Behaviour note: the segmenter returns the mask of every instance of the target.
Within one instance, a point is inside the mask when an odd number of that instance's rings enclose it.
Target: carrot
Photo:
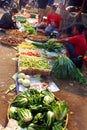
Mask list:
[[[43,88],[44,87],[47,87],[48,85],[48,83],[42,83]]]

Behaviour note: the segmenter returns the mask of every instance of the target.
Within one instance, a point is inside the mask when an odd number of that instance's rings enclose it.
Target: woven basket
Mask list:
[[[49,69],[39,69],[31,68],[27,68],[19,67],[18,70],[20,72],[22,72],[26,74],[30,74],[35,75],[36,74],[40,74],[45,76],[46,75],[50,75],[51,74],[51,70]]]
[[[9,115],[10,108],[13,101],[20,93],[19,94],[15,96],[11,102],[9,104],[7,112],[7,120],[9,121],[10,118]],[[65,125],[63,129],[64,130],[66,130],[68,123],[69,118],[69,114],[67,114],[66,119]],[[60,99],[55,97],[57,101],[58,99],[60,102]]]

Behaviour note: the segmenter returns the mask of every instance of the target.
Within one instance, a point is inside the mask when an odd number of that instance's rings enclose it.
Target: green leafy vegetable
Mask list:
[[[24,108],[20,108],[17,110],[18,114],[18,115],[23,122],[30,122],[31,121],[33,117],[32,116],[32,112],[31,114],[30,110]]]
[[[52,126],[55,119],[54,112],[50,111],[48,111],[47,114],[47,127],[48,129]]]
[[[43,103],[48,104],[49,104],[55,100],[54,94],[53,94],[49,91],[47,90],[43,90],[45,91],[42,91],[43,96],[44,94]]]
[[[25,30],[28,34],[36,34],[36,30],[35,29],[32,25],[28,24],[23,24],[23,26]]]
[[[16,20],[22,23],[25,23],[26,22],[26,18],[22,16],[16,16]]]
[[[58,128],[64,128],[66,123],[66,120],[68,112],[68,107],[65,102],[61,101],[57,101],[53,93],[52,93],[48,90],[39,91],[35,89],[29,89],[23,92],[18,95],[17,96],[13,101],[10,107],[9,112],[9,118],[12,118],[18,121],[19,126],[22,128],[27,128],[27,130],[57,130],[55,129],[64,130]]]
[[[28,103],[28,101],[27,96],[23,93],[20,94],[20,95],[15,98],[12,104],[17,107],[26,107]]]
[[[63,49],[65,49],[65,46],[63,44],[59,43],[50,44],[53,40],[54,42],[54,38],[51,39],[50,39],[45,43],[44,44],[38,43],[33,43],[34,45],[40,48],[43,48],[50,52],[59,52]]]
[[[37,113],[34,117],[33,121],[34,123],[38,123],[39,121],[39,123],[43,121],[44,114],[42,113]]]
[[[58,122],[55,122],[52,128],[52,130],[65,130],[62,126],[66,123],[64,122],[66,121],[62,120]]]
[[[77,69],[75,65],[66,55],[60,54],[58,57],[58,58],[54,64],[52,70],[53,73],[55,77],[61,79],[65,79],[69,78],[73,79],[77,81],[81,84],[83,85],[87,85],[87,83],[83,75],[80,71],[81,70]]]
[[[11,118],[19,120],[17,113],[17,108],[13,106],[11,106],[9,112],[9,114],[10,118]]]
[[[39,125],[32,123],[28,126],[28,130],[47,130],[45,125]]]

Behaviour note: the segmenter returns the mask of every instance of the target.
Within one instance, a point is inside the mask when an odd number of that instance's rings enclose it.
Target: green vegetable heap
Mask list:
[[[21,23],[25,23],[26,22],[26,18],[21,16],[16,16],[16,20],[20,22]]]
[[[25,30],[28,34],[36,34],[36,31],[32,25],[28,24],[24,23],[26,24],[23,24],[23,26]]]
[[[65,79],[69,78],[73,79],[77,81],[81,84],[85,86],[87,85],[87,83],[85,79],[83,74],[82,74],[78,68],[76,68],[76,66],[74,64],[66,55],[60,54],[58,57],[58,58],[54,64],[52,70],[53,73],[56,78],[61,79]]]
[[[47,90],[39,91],[34,89],[30,89],[28,90],[23,92],[18,95],[13,101],[10,107],[9,112],[9,118],[12,118],[18,121],[18,123],[21,128],[26,128],[26,130],[66,130],[66,123],[68,111],[68,107],[64,101],[60,101],[56,100],[54,94]]]
[[[65,49],[64,45],[60,43],[55,43],[51,45],[51,42],[54,41],[54,38],[49,39],[46,43],[42,44],[44,43],[41,44],[37,43],[32,43],[39,48],[43,48],[50,52],[57,52],[55,53],[62,51],[60,50]]]

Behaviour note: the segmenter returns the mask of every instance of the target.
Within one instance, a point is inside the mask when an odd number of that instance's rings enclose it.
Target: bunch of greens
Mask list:
[[[16,20],[20,22],[21,23],[25,23],[26,22],[26,18],[22,16],[16,16]]]
[[[57,52],[55,53],[62,51],[60,50],[65,49],[64,45],[60,43],[57,43],[51,44],[52,41],[54,41],[54,38],[49,39],[46,43],[42,44],[44,43],[39,44],[41,43],[33,43],[34,45],[40,48],[43,48],[50,52]]]
[[[9,114],[9,118],[12,118],[18,121],[19,126],[22,128],[26,128],[28,130],[41,130],[39,129],[46,130],[65,130],[66,122],[68,111],[68,107],[64,101],[60,101],[56,100],[54,94],[47,90],[47,89],[40,92],[40,91],[33,89],[29,89],[19,94],[13,101],[10,107]]]
[[[61,79],[65,79],[69,78],[73,79],[77,81],[81,84],[85,86],[86,84],[87,86],[87,83],[85,79],[83,74],[82,74],[78,68],[77,69],[75,65],[66,55],[60,54],[58,57],[58,58],[55,62],[53,66],[52,71],[55,77]]]
[[[31,24],[26,24],[26,23],[22,25],[27,33],[30,34],[36,34],[36,30],[35,29]]]

